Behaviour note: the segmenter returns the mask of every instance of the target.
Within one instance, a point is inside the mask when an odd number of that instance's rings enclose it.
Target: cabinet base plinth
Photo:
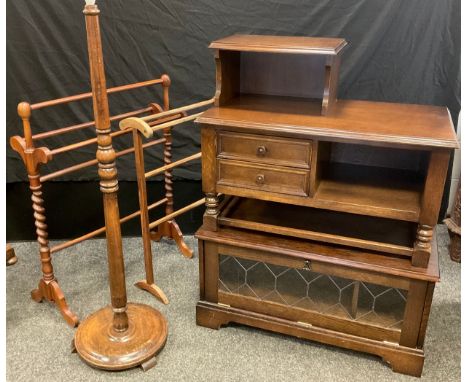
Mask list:
[[[394,372],[420,377],[422,372],[425,357],[423,350],[410,348],[393,343],[379,341],[338,332],[320,327],[308,326],[280,318],[204,301],[199,301],[196,308],[196,315],[197,325],[215,329],[232,322],[267,330],[344,348],[376,355],[380,357],[389,364]]]

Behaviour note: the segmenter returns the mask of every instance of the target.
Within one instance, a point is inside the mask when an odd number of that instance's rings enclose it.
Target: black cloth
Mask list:
[[[345,98],[448,106],[455,119],[460,109],[460,0],[361,0],[357,1],[327,0],[308,1],[302,0],[226,1],[204,0],[192,1],[170,0],[97,0],[101,11],[101,28],[108,87],[146,80],[168,73],[172,79],[171,98],[172,106],[181,106],[213,96],[215,85],[215,69],[213,55],[207,47],[212,40],[236,33],[284,35],[335,36],[344,38],[350,43],[344,54],[340,73],[339,98]],[[23,100],[31,103],[90,91],[84,19],[82,12],[84,1],[72,0],[7,0],[7,138],[22,133],[21,123],[16,113],[16,104]],[[91,100],[34,112],[32,122],[34,133],[92,120]],[[117,114],[145,106],[150,102],[161,102],[161,87],[151,87],[110,96],[111,114]],[[199,130],[193,123],[174,129],[174,159],[199,151]],[[92,145],[75,152],[60,155],[43,172],[53,171],[78,162],[94,158],[96,147]],[[7,182],[27,180],[25,169],[18,155],[11,150],[7,140]],[[93,128],[37,143],[52,148],[95,136]],[[133,156],[118,159],[119,179],[134,181]],[[69,175],[60,180],[86,180],[98,178],[95,166]],[[177,178],[200,179],[200,167],[196,165],[174,170]],[[162,149],[154,146],[146,155],[148,169],[162,165]],[[114,139],[116,150],[130,147],[130,137]]]

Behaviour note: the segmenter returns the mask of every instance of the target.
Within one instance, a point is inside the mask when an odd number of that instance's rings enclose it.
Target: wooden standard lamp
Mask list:
[[[96,156],[98,161],[100,181],[100,189],[103,194],[109,273],[109,281],[111,296],[111,306],[104,307],[90,316],[78,327],[74,339],[75,348],[82,359],[91,366],[108,370],[122,370],[141,365],[145,370],[154,365],[154,357],[164,345],[167,337],[167,322],[160,312],[146,305],[127,302],[125,276],[117,195],[118,188],[117,171],[115,164],[116,157],[112,144],[108,103],[99,24],[99,10],[94,0],[86,0],[84,11],[86,23],[91,83],[93,95],[93,105],[98,147]]]

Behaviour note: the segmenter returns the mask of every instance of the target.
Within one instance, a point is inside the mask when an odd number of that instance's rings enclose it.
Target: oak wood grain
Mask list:
[[[233,133],[221,131],[218,135],[218,158],[240,160],[257,163],[261,163],[310,169],[311,143],[301,140],[296,140],[284,138],[280,139],[263,135],[257,135]]]
[[[323,140],[372,144],[380,146],[399,147],[413,147],[430,148],[435,147],[458,148],[457,138],[446,107],[353,100],[339,100],[334,110],[326,116],[320,116],[320,103],[315,102],[315,109],[311,107],[311,100],[291,97],[243,95],[233,99],[226,106],[211,108],[195,120],[205,125],[228,126],[246,132],[255,133],[265,128],[272,134]]]
[[[345,47],[347,43],[344,39],[338,38],[313,37],[291,36],[244,35],[233,35],[212,42],[209,47],[215,49],[221,49],[239,51],[272,52],[314,54],[336,55]]]
[[[301,238],[342,245],[349,245],[360,248],[407,256],[411,256],[413,252],[413,241],[416,228],[416,224],[401,221],[363,216],[356,216],[350,214],[264,201],[243,198],[239,198],[234,208],[227,212],[221,211],[218,221],[222,225]]]
[[[292,257],[282,254],[231,245],[222,244],[218,244],[218,252],[224,255],[234,256],[238,258],[264,262],[270,264],[292,268],[303,269],[306,267],[310,271],[359,281],[372,283],[384,286],[408,290],[410,284],[410,280],[399,276],[386,274],[376,271],[357,269],[348,266],[325,262],[313,261],[306,257]]]
[[[206,229],[202,226],[195,235],[198,239],[210,241],[220,244],[233,245],[243,248],[249,248],[267,252],[276,253],[295,258],[314,260],[332,264],[345,266],[353,268],[410,278],[411,279],[439,282],[439,269],[437,247],[433,238],[433,248],[429,263],[427,268],[413,267],[410,259],[387,256],[381,253],[360,249],[323,244],[305,240],[276,235],[222,227],[215,232]]]
[[[307,196],[308,192],[308,185],[309,171],[300,169],[282,168],[277,166],[259,165],[238,161],[220,159],[218,162],[218,176],[217,185],[230,186],[240,188],[240,191],[246,188],[268,193],[276,193],[301,196]]]
[[[306,326],[300,323],[246,310],[200,301],[197,305],[197,324],[203,326],[215,329],[230,322],[234,322],[297,337],[354,350],[378,355],[388,362],[394,371],[418,377],[421,376],[424,360],[424,354],[423,350],[396,345],[392,342],[379,341],[314,326]]]
[[[228,305],[232,307],[283,318],[296,322],[300,321],[312,324],[319,327],[323,327],[349,334],[363,336],[369,338],[383,341],[398,342],[400,337],[400,331],[395,329],[388,329],[376,326],[365,324],[318,313],[296,307],[286,307],[281,304],[273,302],[265,301],[260,304],[254,298],[227,293],[219,291],[219,302]]]

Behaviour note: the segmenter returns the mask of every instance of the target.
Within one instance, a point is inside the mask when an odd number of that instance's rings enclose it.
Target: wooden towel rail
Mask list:
[[[202,205],[205,203],[205,198],[202,198],[197,201],[177,210],[172,213],[161,218],[149,224],[149,228],[154,228],[165,222],[166,222],[182,214]],[[149,206],[148,209],[150,208]]]
[[[42,108],[54,106],[82,100],[87,99],[91,99],[93,95],[92,91],[91,92],[84,93],[61,98],[56,99],[33,104],[31,104],[31,110],[37,110]],[[126,91],[158,84],[163,84],[164,87],[164,82],[170,81],[168,75],[162,75],[161,78],[125,85],[115,87],[107,89],[107,94],[109,94]]]
[[[40,248],[42,277],[39,282],[38,288],[31,292],[32,298],[38,302],[47,300],[55,303],[67,323],[75,327],[78,323],[78,318],[69,308],[62,291],[55,276],[51,258],[51,254],[72,246],[105,232],[105,226],[74,239],[50,247],[44,200],[42,193],[42,183],[98,164],[98,160],[94,158],[47,174],[41,174],[41,167],[51,162],[55,156],[67,152],[72,152],[80,148],[97,143],[97,138],[93,138],[56,148],[51,149],[45,146],[37,147],[35,142],[63,134],[69,134],[87,128],[95,126],[95,120],[32,135],[31,118],[32,111],[92,98],[92,92],[85,93],[33,104],[23,102],[18,105],[18,113],[22,121],[24,135],[11,137],[10,142],[13,149],[19,153],[25,165],[30,184],[37,238]],[[147,81],[107,89],[107,94],[115,93],[153,85],[161,85],[163,90],[163,108],[154,102],[147,107],[111,116],[110,121],[121,121],[129,117],[142,116],[151,112],[152,119],[148,126],[152,128],[158,125],[177,122],[186,116],[182,111],[169,110],[169,97],[170,77],[165,74],[158,78]],[[161,172],[165,172],[165,197],[161,200],[155,202],[148,206],[148,210],[165,205],[167,215],[173,212],[172,178],[171,169],[176,166],[171,166],[171,159],[172,139],[170,130],[167,125],[159,130],[165,130],[162,138],[154,139],[142,145],[141,150],[160,144],[164,144],[164,168]],[[184,255],[190,257],[191,251],[183,241],[182,233],[172,218],[171,222],[161,224],[156,232],[150,233],[153,240],[158,240],[164,236],[174,239]],[[124,223],[141,215],[141,209],[120,219],[120,223]],[[118,158],[135,152],[135,146],[114,153]],[[108,134],[112,137],[118,137],[132,132],[119,130]]]
[[[71,126],[49,131],[32,135],[32,140],[39,140],[48,138],[63,134],[72,132],[91,127],[95,126],[94,120],[89,122],[83,123]],[[154,109],[151,107],[146,108],[140,109],[126,113],[121,114],[110,117],[110,122],[116,121],[133,116],[139,115],[150,112]]]
[[[151,246],[151,239],[156,240],[163,236],[168,236],[173,238],[179,246],[182,253],[187,257],[193,257],[193,251],[182,241],[182,234],[174,218],[204,204],[204,198],[190,204],[176,211],[173,210],[172,195],[172,169],[202,157],[200,152],[191,155],[174,162],[171,161],[172,128],[183,123],[194,120],[202,113],[182,117],[186,111],[212,104],[214,99],[205,101],[170,110],[166,104],[164,111],[143,118],[133,117],[122,120],[119,125],[122,131],[132,131],[135,151],[135,165],[138,184],[141,226],[144,252],[145,277],[134,285],[150,293],[166,305],[170,301],[160,287],[156,286],[153,270],[153,258]],[[165,216],[155,221],[150,223],[148,212],[150,208],[147,201],[146,180],[161,173],[165,175],[166,198],[169,200],[166,206]],[[152,138],[154,131],[163,130],[166,141],[164,153],[165,165],[146,173],[145,169],[143,137]],[[181,117],[173,121],[165,122],[162,118],[169,118],[176,115]],[[158,227],[158,236],[151,235],[151,229]]]
[[[146,179],[160,174],[173,168],[189,162],[201,158],[201,152],[194,154],[185,158],[179,160],[167,165],[161,167],[150,171],[144,174]],[[143,147],[145,146],[144,144]]]
[[[99,235],[105,232],[105,226],[81,236],[72,240],[53,246],[50,250],[51,254],[72,246],[77,244],[83,241],[90,239]],[[124,217],[119,220],[121,224],[125,223],[136,217],[140,216],[141,212],[140,210],[135,212]],[[164,198],[148,206],[148,210],[151,210],[167,202],[167,198]]]
[[[56,171],[40,177],[41,182],[43,183],[46,181],[68,174],[79,170],[88,167],[98,164],[97,158],[92,160],[86,161],[66,168],[61,170]],[[143,145],[144,150],[145,149],[152,146],[166,142],[164,138],[160,138],[160,139],[149,142]],[[134,146],[126,149],[116,152],[116,156],[117,158],[134,152]]]
[[[148,122],[157,119],[184,112],[209,105],[214,103],[214,98],[207,100],[163,112],[140,118],[136,117],[132,117],[124,119],[120,122],[120,129],[137,129],[147,138],[151,137],[155,131],[162,130],[169,127],[172,127],[178,124],[194,120],[203,113],[199,113],[181,118],[175,121],[169,122],[165,124],[158,124],[155,128]]]

